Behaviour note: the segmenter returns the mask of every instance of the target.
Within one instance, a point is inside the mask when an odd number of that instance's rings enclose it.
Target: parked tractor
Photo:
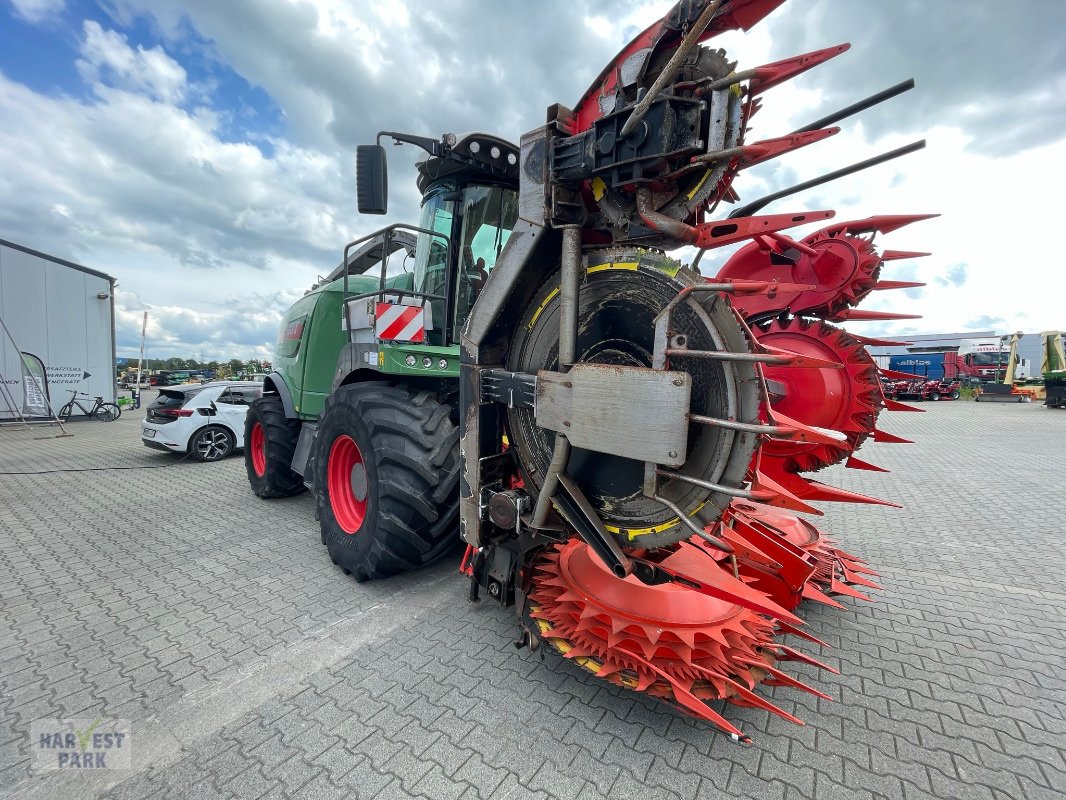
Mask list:
[[[961,382],[956,379],[930,379],[920,376],[914,378],[888,381],[884,385],[884,393],[887,398],[894,399],[913,398],[911,399],[938,401],[943,400],[958,400],[961,396]]]
[[[854,309],[871,291],[911,286],[879,279],[883,262],[922,254],[875,249],[873,239],[926,216],[887,216],[830,224],[832,210],[758,214],[773,201],[919,149],[916,143],[720,213],[740,198],[734,185],[744,169],[826,139],[839,130],[833,124],[914,86],[906,82],[783,136],[747,142],[750,120],[771,88],[845,52],[847,44],[740,71],[724,52],[699,44],[724,31],[753,27],[784,0],[683,0],[623,49],[573,107],[551,106],[546,124],[523,135],[518,145],[482,132],[434,139],[387,130],[357,151],[358,205],[363,214],[387,213],[386,140],[423,149],[416,173],[423,206],[418,224],[394,224],[347,244],[337,270],[288,310],[261,398],[248,410],[246,464],[252,489],[266,499],[312,491],[324,544],[334,564],[363,581],[429,565],[463,542],[470,600],[486,596],[517,613],[519,645],[551,648],[604,680],[665,699],[744,742],[748,737],[707,703],[723,699],[796,719],[755,692],[760,684],[788,686],[822,696],[781,669],[788,660],[818,662],[779,641],[788,631],[818,643],[793,612],[804,599],[839,606],[836,596],[861,596],[873,572],[791,511],[817,512],[812,501],[882,502],[808,480],[801,473],[838,463],[875,470],[852,455],[865,440],[903,441],[875,427],[880,410],[908,408],[884,397],[864,338],[844,332],[835,322],[908,316]],[[684,244],[705,249],[743,245],[711,279],[666,254]],[[785,230],[818,222],[822,229],[796,240]]]

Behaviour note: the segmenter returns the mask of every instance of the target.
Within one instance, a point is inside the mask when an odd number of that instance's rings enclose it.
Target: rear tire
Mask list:
[[[189,441],[188,452],[196,461],[209,462],[219,461],[231,455],[235,446],[235,438],[230,431],[220,426],[208,426],[196,432]]]
[[[254,401],[246,414],[244,440],[244,459],[250,487],[257,496],[264,499],[294,496],[305,490],[302,476],[294,471],[291,466],[299,434],[299,421],[286,418],[281,398],[274,395],[267,395]]]
[[[98,420],[108,422],[117,420],[121,415],[121,409],[118,405],[111,403],[103,403],[94,411],[94,417]]]
[[[327,399],[316,438],[312,480],[323,539],[332,561],[360,581],[389,576],[429,565],[457,547],[459,452],[458,429],[450,420],[451,409],[428,392],[412,393],[405,388],[374,383],[340,387]]]

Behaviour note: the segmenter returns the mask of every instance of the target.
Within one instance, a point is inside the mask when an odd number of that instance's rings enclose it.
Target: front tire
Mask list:
[[[942,398],[939,392],[934,392],[930,395],[930,399],[933,401],[938,401]]]
[[[209,426],[197,432],[190,441],[188,448],[188,452],[195,460],[203,462],[212,462],[224,459],[233,452],[235,445],[235,438],[231,432],[219,426]]]
[[[58,417],[63,423],[69,422],[73,412],[73,403],[68,403],[62,407],[58,413]]]
[[[458,429],[450,420],[451,410],[428,392],[413,393],[404,388],[375,383],[340,387],[327,399],[316,439],[312,479],[323,541],[333,562],[360,581],[417,569],[436,561],[457,546],[459,452]]]
[[[247,412],[245,423],[245,436],[244,459],[249,482],[254,493],[261,498],[279,498],[293,496],[305,490],[302,476],[294,471],[291,466],[299,434],[299,421],[286,418],[280,397],[268,395],[254,401]]]

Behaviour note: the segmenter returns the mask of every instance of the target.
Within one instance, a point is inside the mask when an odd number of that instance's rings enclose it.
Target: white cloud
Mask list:
[[[147,50],[139,46],[135,50],[128,45],[125,37],[115,31],[105,31],[96,21],[88,20],[84,22],[84,39],[81,49],[82,58],[77,61],[77,67],[83,79],[93,86],[109,85],[171,103],[180,102],[185,92],[186,72],[177,62],[168,56],[158,47]]]
[[[106,271],[120,278],[120,337],[139,336],[140,311],[151,305],[155,339],[173,355],[192,355],[202,348],[220,355],[264,355],[283,305],[337,263],[344,242],[387,222],[414,219],[417,205],[411,148],[390,149],[392,217],[363,219],[354,212],[353,149],[384,128],[426,134],[483,129],[513,139],[541,122],[550,102],[572,105],[612,55],[671,6],[669,1],[613,3],[610,12],[583,0],[549,1],[532,17],[528,5],[442,0],[431,5],[393,0],[362,10],[343,0],[112,0],[106,5],[118,28],[85,22],[78,67],[92,94],[87,98],[43,95],[0,75],[0,235]],[[1055,186],[1063,184],[1066,146],[1061,139],[1013,153],[974,149],[981,107],[1020,107],[1001,94],[977,99],[970,91],[960,113],[938,121],[920,117],[918,128],[929,128],[929,151],[771,206],[767,212],[834,206],[843,218],[881,213],[940,211],[944,216],[885,237],[887,247],[936,251],[932,258],[886,266],[886,279],[911,271],[931,285],[916,297],[884,292],[863,306],[924,312],[919,330],[951,329],[983,316],[1004,317],[1004,329],[1061,327],[1062,277],[1040,233],[1057,229]],[[912,133],[896,133],[889,113],[910,102],[907,96],[885,106],[885,112],[848,121],[843,134],[745,174],[736,186],[745,199],[905,143],[915,136],[914,113],[905,116]],[[824,113],[823,104],[839,102],[840,78],[886,56],[869,43],[767,94],[764,108],[753,120],[752,140],[780,135]],[[731,33],[713,40],[744,68],[796,54],[788,42],[811,37],[810,47],[833,45],[838,36],[821,30],[836,18],[825,10],[846,0],[818,1],[819,14],[808,18],[801,3],[788,3],[749,33]],[[285,131],[265,141],[262,130],[240,130],[241,117],[212,101],[210,87],[193,83],[183,66],[189,54],[226,65],[266,93],[280,111]],[[920,87],[951,85],[952,55],[938,51],[913,67]],[[160,47],[134,46],[118,31],[136,20],[160,35]],[[924,24],[906,9],[873,3],[896,31]],[[15,10],[50,8],[55,14],[62,4],[19,0]],[[1045,94],[1061,84],[1061,73],[1048,61]],[[854,324],[857,333],[873,333],[902,327]],[[966,265],[964,285],[947,280],[959,263]],[[1050,44],[1026,42],[1035,53]]]
[[[17,16],[29,22],[36,24],[57,16],[64,8],[65,4],[64,0],[10,0],[14,11]]]

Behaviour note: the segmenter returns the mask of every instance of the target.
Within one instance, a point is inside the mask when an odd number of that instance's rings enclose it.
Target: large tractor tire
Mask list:
[[[406,388],[375,383],[340,387],[327,400],[317,435],[312,473],[322,537],[333,562],[360,581],[389,576],[431,564],[457,546],[459,454],[458,430],[451,420],[451,408],[439,402],[430,392],[411,393]]]
[[[286,418],[280,397],[269,395],[255,400],[246,414],[244,459],[250,485],[254,493],[261,498],[277,498],[293,496],[306,490],[301,475],[290,469],[299,433],[299,422]]]

